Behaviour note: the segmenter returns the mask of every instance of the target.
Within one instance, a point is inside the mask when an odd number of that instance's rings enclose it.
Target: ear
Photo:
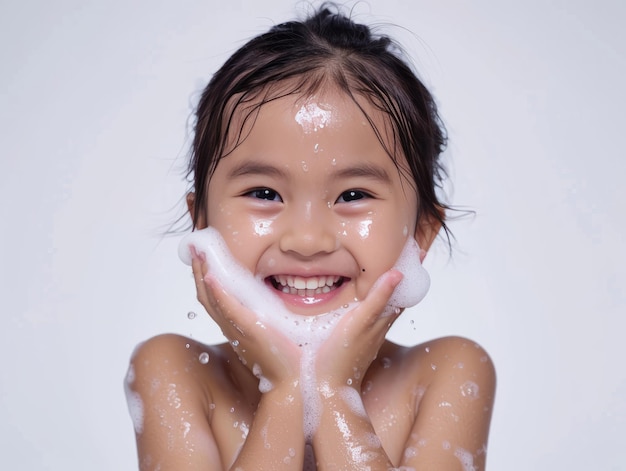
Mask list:
[[[415,238],[421,250],[421,254],[420,257],[422,262],[441,228],[441,222],[433,216],[424,214],[426,215],[421,216],[420,220],[417,225],[415,234]],[[445,217],[445,210],[439,206],[437,209],[443,220]]]
[[[194,229],[203,229],[207,227],[206,216],[200,208],[197,218],[195,217],[196,201],[196,196],[194,192],[189,192],[186,196],[186,200],[189,213],[193,223]]]

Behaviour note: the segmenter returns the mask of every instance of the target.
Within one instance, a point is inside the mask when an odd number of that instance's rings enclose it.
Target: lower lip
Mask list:
[[[304,309],[314,307],[322,306],[332,301],[340,293],[347,283],[345,282],[338,287],[326,293],[320,293],[313,296],[303,296],[285,293],[275,288],[274,287],[271,281],[267,280],[266,283],[288,307],[291,307]],[[307,312],[298,312],[298,314],[307,314]]]

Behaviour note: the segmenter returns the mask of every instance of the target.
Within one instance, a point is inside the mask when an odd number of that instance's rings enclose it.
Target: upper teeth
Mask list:
[[[278,275],[273,278],[283,286],[293,288],[297,290],[308,289],[314,290],[326,286],[331,287],[340,280],[340,276],[331,275],[325,276],[317,276],[304,278],[300,276],[284,275]]]

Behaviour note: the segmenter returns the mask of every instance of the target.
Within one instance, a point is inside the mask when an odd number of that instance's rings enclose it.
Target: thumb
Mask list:
[[[393,315],[397,316],[402,311],[393,306],[389,306],[388,303],[397,285],[399,284],[403,277],[402,273],[395,269],[391,269],[379,277],[369,291],[367,295],[361,304],[359,308],[367,313],[367,322],[373,323],[381,317]]]

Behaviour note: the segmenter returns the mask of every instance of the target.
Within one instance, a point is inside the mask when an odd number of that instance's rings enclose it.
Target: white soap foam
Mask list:
[[[332,118],[332,112],[333,111],[321,108],[316,102],[308,102],[301,107],[296,114],[295,117],[296,122],[300,125],[305,133],[317,132],[318,130],[323,128],[331,122]]]
[[[253,374],[259,379],[259,383],[258,387],[260,392],[263,393],[269,392],[273,387],[272,382],[262,374],[261,366],[255,363],[252,370]]]
[[[304,401],[304,428],[306,437],[311,438],[319,423],[321,407],[321,401],[315,374],[315,356],[319,348],[330,335],[341,317],[349,310],[355,307],[358,303],[347,304],[337,310],[313,316],[303,316],[290,312],[277,295],[268,288],[260,277],[256,277],[248,270],[240,265],[230,253],[226,244],[217,230],[211,227],[191,232],[181,240],[178,251],[179,256],[184,263],[191,265],[192,258],[191,247],[195,248],[196,252],[204,254],[210,274],[217,278],[225,290],[231,293],[236,293],[240,302],[257,316],[256,324],[262,327],[270,326],[283,334],[302,347],[300,383]],[[403,273],[404,277],[394,290],[384,314],[390,314],[400,308],[410,307],[418,303],[427,293],[431,280],[419,261],[420,250],[415,240],[410,236],[394,268]],[[261,392],[271,389],[272,385],[259,374]]]
[[[348,406],[352,412],[363,417],[368,416],[359,392],[355,389],[350,387],[343,387],[340,391],[341,396],[344,401]]]
[[[268,289],[260,278],[256,278],[246,269],[238,264],[230,253],[226,244],[216,229],[209,227],[208,228],[191,232],[181,240],[178,251],[179,256],[184,263],[191,265],[191,254],[190,247],[194,246],[197,252],[204,253],[211,273],[217,278],[227,291],[238,294],[238,298],[243,305],[252,310],[262,319],[286,319],[287,332],[304,341],[310,340],[310,334],[321,326],[325,331],[329,325],[319,319],[335,324],[332,319],[338,313],[344,313],[345,309],[319,315],[314,317],[297,315],[290,312],[275,294]],[[420,249],[414,238],[409,237],[394,267],[403,274],[403,278],[394,291],[388,303],[388,308],[407,308],[418,304],[426,295],[430,286],[430,277],[420,262]],[[307,319],[303,324],[297,321]]]
[[[479,398],[479,386],[475,382],[471,381],[467,381],[460,386],[462,396],[466,397],[473,400]]]
[[[430,277],[420,262],[420,248],[413,237],[409,237],[394,267],[403,274],[403,278],[394,291],[388,303],[388,306],[406,308],[417,305],[426,295],[430,286]]]
[[[463,448],[457,447],[454,452],[454,456],[458,458],[461,463],[463,467],[463,471],[476,471],[476,468],[473,463],[473,455],[469,452]]]
[[[131,389],[131,386],[135,379],[135,374],[133,366],[131,362],[128,369],[124,384],[125,393],[129,412],[136,434],[140,434],[143,432],[144,410],[143,403],[139,394]]]
[[[239,301],[247,308],[255,313],[262,324],[267,324],[278,330],[300,345],[315,344],[319,345],[329,336],[338,320],[352,306],[348,305],[338,310],[314,316],[303,316],[295,314],[289,311],[277,295],[267,288],[261,278],[257,278],[248,270],[240,265],[231,255],[226,244],[217,230],[210,227],[202,230],[192,232],[183,238],[179,246],[179,256],[184,263],[191,265],[191,245],[199,253],[204,253],[208,266],[209,272],[218,279],[226,291],[233,293],[237,293]]]

